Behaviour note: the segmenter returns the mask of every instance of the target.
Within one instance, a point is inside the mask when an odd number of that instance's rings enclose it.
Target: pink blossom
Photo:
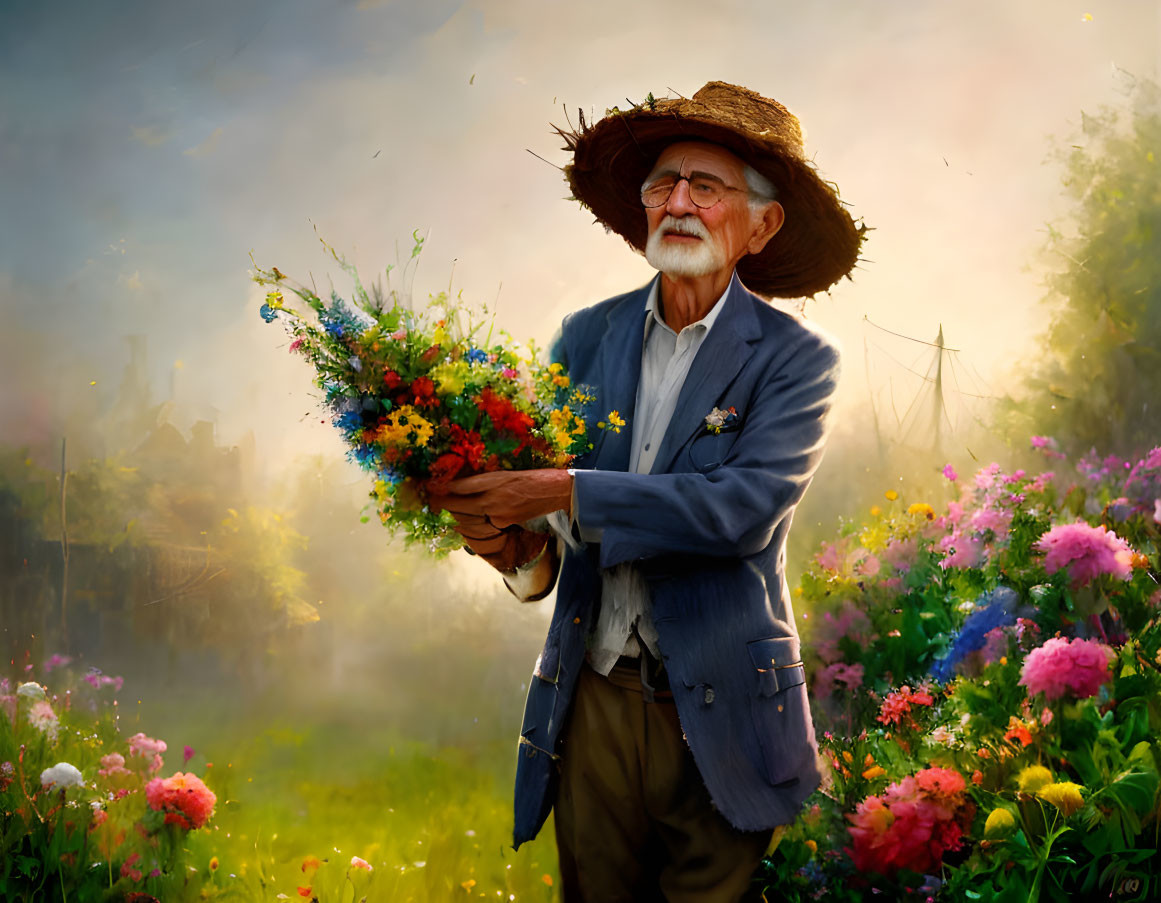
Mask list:
[[[43,665],[45,673],[49,673],[56,668],[65,666],[71,663],[72,659],[68,656],[57,654],[53,654]]]
[[[185,745],[183,752],[183,764],[188,763],[189,760],[195,755],[195,751],[191,745]]]
[[[1154,511],[1153,518],[1156,523],[1161,524],[1161,498],[1159,498],[1154,501]]]
[[[868,616],[849,599],[844,600],[837,618],[832,612],[824,612],[814,639],[816,652],[823,661],[829,663],[837,661],[842,657],[838,647],[839,640],[848,636],[857,643],[863,644],[869,637],[871,623]]]
[[[814,682],[813,689],[817,696],[821,698],[829,697],[837,684],[843,683],[848,691],[855,690],[862,685],[864,678],[864,666],[860,663],[850,664],[843,662],[835,662],[819,672]]]
[[[945,570],[952,568],[970,568],[977,567],[982,562],[983,546],[982,541],[958,530],[940,541],[940,549],[948,553],[940,562],[940,566]]]
[[[958,475],[952,464],[948,463],[943,469],[942,472],[943,476],[950,481],[954,482],[958,479]]]
[[[1011,511],[998,510],[990,508],[984,508],[973,512],[969,522],[971,530],[981,533],[989,530],[993,532],[997,540],[1002,540],[1006,538],[1013,515]]]
[[[506,367],[501,370],[501,375],[506,378],[510,378],[515,379],[518,375],[518,371],[511,368]]]
[[[1032,448],[1050,448],[1054,450],[1058,448],[1056,440],[1050,437],[1042,436],[1032,436],[1030,440]]]
[[[58,717],[48,702],[42,699],[34,702],[29,708],[27,716],[29,722],[34,728],[47,735],[50,741],[55,742],[59,726]]]
[[[903,573],[909,571],[914,564],[918,553],[918,540],[914,537],[906,539],[893,538],[883,551],[882,557],[884,561],[898,572]]]
[[[1161,468],[1161,445],[1152,449],[1140,465],[1142,469],[1152,469]]]
[[[292,353],[300,349],[304,345],[304,340],[300,337],[291,342],[288,350]]]
[[[957,525],[964,516],[964,505],[955,501],[950,501],[947,506],[948,510],[946,517],[947,522],[953,525]]]
[[[1067,567],[1073,589],[1085,586],[1102,573],[1127,581],[1131,575],[1132,551],[1126,542],[1102,525],[1094,527],[1082,521],[1053,527],[1038,540],[1034,547],[1046,554],[1044,565],[1049,575]]]
[[[822,552],[816,554],[816,561],[822,568],[833,573],[838,573],[841,565],[840,554],[838,548],[838,542],[834,543],[824,543]]]
[[[1053,471],[1045,471],[1037,476],[1027,484],[1026,489],[1031,492],[1041,492],[1045,490],[1050,482],[1054,479],[1055,475]]]
[[[149,772],[158,772],[164,764],[160,753],[166,752],[167,747],[165,741],[148,738],[145,734],[140,732],[129,738],[128,742],[131,756],[135,755],[143,757],[152,756],[149,768]]]
[[[858,576],[872,577],[876,576],[880,570],[880,561],[875,555],[868,552],[864,549],[860,549],[856,554],[856,559],[853,570]]]
[[[1001,471],[1000,465],[994,462],[980,469],[975,476],[975,484],[978,489],[987,489],[992,487]]]
[[[1026,686],[1031,696],[1042,692],[1049,701],[1068,695],[1080,699],[1094,696],[1110,676],[1110,666],[1115,654],[1111,648],[1095,640],[1054,637],[1030,652],[1024,661],[1020,684]]]
[[[100,761],[102,768],[97,771],[100,776],[107,777],[118,774],[123,774],[128,775],[132,773],[125,766],[125,759],[120,753],[111,753],[101,757]]]
[[[849,851],[857,869],[890,875],[902,868],[922,873],[938,871],[944,852],[961,849],[963,833],[974,815],[974,808],[966,796],[964,778],[956,772],[934,766],[890,785],[882,795],[870,797],[859,804],[855,814],[848,816],[853,849]]]
[[[884,724],[893,724],[899,727],[917,727],[911,712],[912,705],[932,706],[934,702],[933,697],[925,691],[914,692],[909,686],[902,686],[899,690],[893,691],[884,699],[877,720]]]
[[[217,797],[196,775],[179,772],[167,779],[155,778],[147,784],[145,790],[148,803],[153,810],[166,812],[165,823],[175,823],[188,830],[203,826],[212,815]]]

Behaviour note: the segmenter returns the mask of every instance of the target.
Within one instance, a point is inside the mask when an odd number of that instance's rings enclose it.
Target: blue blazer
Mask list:
[[[527,694],[516,772],[514,846],[535,837],[553,805],[558,772],[559,740],[585,656],[585,637],[595,624],[602,586],[598,569],[633,560],[642,569],[650,592],[660,646],[682,728],[714,804],[738,830],[759,830],[794,821],[802,802],[819,784],[816,747],[790,594],[784,577],[785,544],[793,513],[822,457],[827,416],[839,374],[839,353],[831,341],[799,319],[778,310],[747,290],[735,276],[718,319],[694,359],[651,473],[627,473],[649,285],[566,316],[551,356],[566,366],[575,385],[592,385],[599,397],[593,419],[618,409],[630,424],[619,433],[601,431],[592,450],[577,461],[576,497],[579,520],[586,528],[602,528],[601,543],[564,551],[552,621]],[[713,408],[736,408],[738,418],[715,435],[704,420]]]

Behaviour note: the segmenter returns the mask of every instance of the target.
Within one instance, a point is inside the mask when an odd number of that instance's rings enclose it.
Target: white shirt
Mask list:
[[[735,272],[727,289],[703,318],[676,332],[662,319],[659,309],[659,278],[654,280],[646,305],[647,312],[642,343],[642,360],[635,409],[631,424],[632,438],[629,472],[649,474],[666,433],[687,375],[698,351],[712,328],[737,277]],[[602,604],[589,647],[590,665],[600,674],[607,675],[620,656],[640,656],[640,647],[632,632],[633,625],[655,659],[661,659],[657,633],[653,620],[649,593],[639,569],[626,561],[610,569],[602,569]],[[585,542],[600,542],[600,531],[585,529],[583,512],[578,512],[574,490],[572,515]],[[585,470],[576,471],[574,480],[584,479]]]

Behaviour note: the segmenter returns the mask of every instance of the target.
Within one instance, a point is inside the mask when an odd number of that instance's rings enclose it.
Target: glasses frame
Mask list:
[[[645,195],[652,183],[642,186],[640,193],[641,202],[646,209],[657,209],[668,204],[673,192],[681,181],[687,181],[692,187],[692,181],[696,179],[719,182],[724,192],[732,191],[749,193],[748,189],[744,189],[730,186],[713,176],[708,176],[704,173],[692,173],[688,175],[674,175],[674,182],[664,200],[656,204],[650,204],[646,202]],[[723,201],[726,195],[724,194],[711,204],[707,205],[699,204],[694,198],[691,188],[689,192],[690,202],[700,209],[710,209]],[[659,181],[670,176],[664,176],[654,181]]]

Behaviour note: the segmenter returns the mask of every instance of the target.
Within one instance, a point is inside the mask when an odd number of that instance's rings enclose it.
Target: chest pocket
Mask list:
[[[741,424],[736,427],[724,429],[718,434],[704,429],[696,436],[688,446],[687,457],[694,470],[704,473],[711,471],[721,466],[727,458],[741,430]]]

